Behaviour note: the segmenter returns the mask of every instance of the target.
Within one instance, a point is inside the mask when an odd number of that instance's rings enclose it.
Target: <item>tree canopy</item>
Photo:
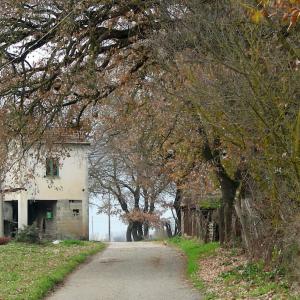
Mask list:
[[[180,208],[183,197],[188,198],[192,192],[200,198],[204,195],[216,191],[222,194],[219,211],[220,239],[222,244],[230,245],[238,238],[250,255],[271,260],[275,250],[279,262],[284,261],[295,247],[299,247],[297,225],[299,221],[300,167],[299,34],[300,0],[259,1],[251,0],[236,1],[230,0],[179,0],[165,1],[143,0],[27,1],[1,1],[0,8],[0,107],[2,131],[0,137],[3,142],[20,138],[25,148],[40,140],[49,128],[70,128],[86,132],[95,143],[96,156],[92,159],[95,192],[100,189],[113,194],[130,222],[133,211],[153,215],[155,203],[165,188],[170,184],[177,190],[174,202],[179,232]],[[135,239],[142,236],[141,227],[149,226],[145,218],[129,230]],[[237,237],[232,220],[237,220],[242,233]],[[8,149],[1,143],[1,152],[4,161]]]

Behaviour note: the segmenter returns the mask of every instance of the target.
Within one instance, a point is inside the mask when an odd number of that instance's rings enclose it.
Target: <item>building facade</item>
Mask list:
[[[81,142],[69,142],[61,146],[57,145],[55,152],[50,153],[38,158],[34,155],[28,155],[24,164],[18,171],[18,180],[13,173],[7,176],[6,189],[12,188],[12,192],[4,194],[4,227],[5,235],[12,236],[17,230],[29,225],[35,225],[38,227],[42,237],[50,239],[63,239],[68,238],[85,239],[89,239],[89,205],[88,182],[88,159],[89,143]],[[60,151],[60,147],[64,147],[63,151]]]

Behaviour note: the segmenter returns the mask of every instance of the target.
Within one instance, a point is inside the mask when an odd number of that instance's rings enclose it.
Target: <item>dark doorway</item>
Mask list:
[[[56,233],[55,223],[56,211],[56,205],[57,201],[35,200],[30,200],[28,204],[28,225],[36,225],[39,229],[41,234],[45,237],[55,237]]]
[[[4,204],[4,232],[5,236],[13,237],[15,236],[18,229],[18,201],[5,201]]]

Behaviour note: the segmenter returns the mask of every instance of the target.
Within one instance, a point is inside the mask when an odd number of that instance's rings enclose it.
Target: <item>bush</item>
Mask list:
[[[39,230],[35,225],[29,225],[31,226],[27,226],[22,229],[18,231],[15,240],[16,242],[33,243],[40,243]]]
[[[9,243],[10,242],[10,238],[8,237],[0,237],[0,245],[5,245]]]

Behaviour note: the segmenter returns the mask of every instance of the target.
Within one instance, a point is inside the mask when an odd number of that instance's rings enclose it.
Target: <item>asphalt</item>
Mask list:
[[[151,300],[198,300],[202,299],[201,295],[189,284],[185,277],[185,260],[182,254],[174,249],[158,243],[146,242],[140,242],[136,243],[111,243],[104,252],[100,253],[95,256],[87,263],[80,267],[66,279],[63,285],[46,298],[48,300]]]

